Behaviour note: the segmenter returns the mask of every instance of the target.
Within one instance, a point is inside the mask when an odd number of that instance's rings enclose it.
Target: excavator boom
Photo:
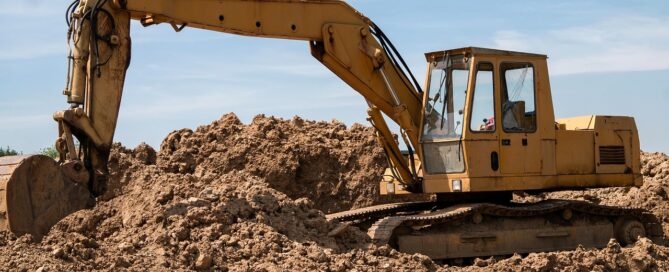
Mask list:
[[[422,109],[422,94],[418,84],[405,66],[400,66],[404,62],[381,30],[367,18],[343,1],[322,0],[292,1],[263,1],[163,0],[159,1],[137,0],[116,1],[106,0],[80,2],[73,14],[73,57],[74,61],[72,82],[65,91],[71,104],[84,106],[79,114],[73,109],[58,113],[56,119],[71,127],[79,139],[89,139],[91,168],[103,174],[106,170],[106,158],[113,139],[123,88],[125,73],[130,61],[130,49],[129,24],[130,18],[138,20],[145,26],[166,23],[179,32],[187,26],[234,34],[261,37],[301,40],[307,41],[312,55],[364,97],[370,106],[370,118],[379,130],[380,139],[401,180],[409,186],[417,182],[415,170],[411,170],[402,156],[398,145],[387,128],[380,113],[384,114],[400,126],[409,146],[418,153],[419,126]],[[92,183],[94,193],[104,190],[99,186],[95,172]],[[94,35],[85,33],[93,28]]]

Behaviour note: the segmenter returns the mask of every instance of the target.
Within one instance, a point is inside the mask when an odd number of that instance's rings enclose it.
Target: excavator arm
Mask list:
[[[29,233],[38,239],[63,217],[90,204],[93,197],[104,194],[108,175],[107,165],[118,117],[126,72],[129,66],[131,57],[130,23],[133,18],[145,26],[167,23],[178,32],[188,27],[256,37],[302,40],[307,41],[312,55],[365,98],[369,106],[369,120],[377,130],[377,138],[387,154],[393,179],[403,184],[408,191],[418,192],[422,190],[421,179],[413,158],[405,158],[400,151],[398,141],[388,127],[383,115],[387,116],[401,127],[400,135],[410,150],[420,156],[418,141],[422,107],[422,91],[408,68],[384,33],[370,20],[344,2],[332,0],[75,0],[67,9],[69,55],[67,80],[64,92],[71,107],[53,114],[60,131],[55,145],[61,155],[58,163],[43,156],[17,157],[0,160],[0,229],[7,229],[17,234]]]
[[[325,0],[157,0],[76,0],[71,7],[70,35],[72,42],[71,73],[65,93],[72,108],[56,113],[54,118],[61,124],[58,145],[64,160],[80,160],[90,173],[90,190],[95,196],[105,191],[107,160],[116,125],[126,71],[131,56],[130,20],[135,19],[148,26],[164,23],[172,26],[177,32],[189,27],[249,36],[299,40],[307,41],[313,56],[365,98],[369,105],[369,119],[378,131],[378,138],[388,156],[397,179],[412,191],[420,190],[419,179],[414,165],[402,156],[397,142],[384,120],[383,113],[400,126],[402,137],[412,151],[420,152],[418,142],[422,103],[422,94],[413,76],[405,73],[408,69],[388,39],[374,23],[343,1]],[[74,148],[71,132],[81,143],[81,149]]]

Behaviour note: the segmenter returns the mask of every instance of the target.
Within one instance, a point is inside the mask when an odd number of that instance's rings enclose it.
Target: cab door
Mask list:
[[[541,173],[541,141],[537,127],[537,109],[535,69],[531,62],[502,62],[499,66],[500,88],[500,101],[501,113],[499,117],[500,137],[499,141],[501,174],[524,174]]]
[[[474,66],[470,98],[468,123],[469,125],[466,143],[469,162],[469,177],[492,177],[499,176],[500,172],[499,157],[499,143],[498,128],[495,123],[496,117],[496,86],[495,69],[492,61],[476,58],[477,60]]]

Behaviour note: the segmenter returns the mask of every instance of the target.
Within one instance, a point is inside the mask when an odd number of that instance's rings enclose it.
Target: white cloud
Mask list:
[[[208,91],[195,94],[163,90],[170,95],[150,97],[140,100],[138,96],[146,96],[138,94],[129,94],[123,99],[128,102],[121,107],[120,117],[134,120],[143,119],[150,119],[169,116],[175,116],[222,109],[226,111],[235,111],[272,112],[286,110],[297,111],[303,111],[317,109],[337,109],[345,107],[364,105],[363,100],[351,90],[339,90],[335,86],[303,98],[299,103],[292,101],[296,95],[303,95],[304,91],[297,91],[293,93],[284,93],[283,97],[278,97],[272,93],[276,90],[268,91],[264,90],[256,91],[251,88],[239,88],[234,91]]]
[[[28,17],[39,17],[47,15],[51,15],[60,13],[64,14],[68,1],[40,0],[3,0],[0,4],[0,16],[13,16],[25,18]]]
[[[229,81],[242,80],[253,81],[257,80],[258,76],[271,74],[276,75],[284,75],[288,78],[298,78],[302,77],[311,78],[320,78],[332,75],[328,70],[321,65],[310,63],[285,63],[271,62],[270,65],[266,64],[257,64],[261,61],[255,62],[245,63],[241,60],[231,59],[228,65],[221,65],[220,63],[203,61],[192,61],[198,65],[168,66],[156,64],[150,64],[136,70],[143,70],[143,76],[149,75],[168,80],[231,80]],[[131,73],[135,71],[134,67],[130,72]]]
[[[131,78],[135,77],[135,73],[141,73],[142,79],[149,78],[163,81],[167,80],[172,82],[191,80],[226,82],[254,82],[260,79],[265,80],[278,77],[289,79],[329,79],[334,76],[327,68],[309,56],[308,52],[303,52],[299,49],[291,48],[278,55],[262,50],[246,50],[218,55],[216,50],[210,50],[214,56],[189,54],[179,55],[166,59],[147,59],[152,63],[143,63],[137,60],[142,53],[151,47],[147,45],[140,45],[133,48],[136,58],[128,73]],[[258,52],[253,55],[247,55],[248,52]]]
[[[64,42],[62,43],[35,43],[24,42],[18,43],[0,45],[0,61],[5,60],[18,60],[33,59],[58,55],[62,55],[64,60],[67,53],[67,47]]]
[[[561,57],[553,59],[550,63],[550,67],[554,74],[572,74],[594,72],[611,72],[634,71],[641,71],[669,69],[669,64],[664,61],[669,59],[669,50],[640,45],[638,46],[622,46],[615,48],[606,49],[598,53],[593,53],[582,56],[575,56],[571,57],[562,55]]]
[[[275,65],[269,66],[263,65],[259,65],[251,68],[261,72],[264,68],[268,72],[272,72],[284,74],[288,76],[301,77],[301,76],[312,77],[321,77],[330,76],[331,72],[319,64],[304,64],[295,63],[291,64]]]
[[[669,19],[637,16],[618,16],[588,25],[551,30],[543,33],[529,34],[516,31],[497,31],[493,41],[496,47],[512,50],[546,53],[550,56],[550,67],[552,74],[567,74],[597,72],[635,71],[669,69],[669,62],[663,61],[669,58]]]
[[[494,42],[497,47],[509,50],[522,51],[527,51],[531,50],[528,43],[525,41],[529,38],[520,32],[511,30],[512,31],[499,31],[495,34],[495,38]]]
[[[0,119],[0,128],[10,128],[15,129],[18,127],[30,127],[38,125],[41,125],[54,122],[51,115],[24,115],[20,116],[6,116]]]
[[[5,27],[0,29],[0,34],[3,38],[0,44],[0,61],[11,60],[23,60],[40,58],[50,56],[61,55],[64,57],[67,51],[65,35],[67,30],[65,24],[64,13],[69,1],[41,0],[0,0],[0,24]]]
[[[252,100],[253,95],[248,93],[215,93],[209,92],[209,93],[194,95],[173,95],[154,98],[139,102],[137,101],[129,101],[128,107],[122,106],[120,113],[120,118],[143,119],[149,119],[169,115],[175,115],[200,111],[216,108],[231,106],[240,103],[240,101],[247,101]],[[133,99],[135,97],[126,97],[125,100]]]

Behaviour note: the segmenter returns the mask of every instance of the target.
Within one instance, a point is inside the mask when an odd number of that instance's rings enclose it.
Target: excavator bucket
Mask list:
[[[82,209],[93,203],[89,192],[85,187],[70,180],[64,175],[58,163],[49,157],[40,155],[20,156],[0,157],[0,230],[9,231],[17,235],[32,234],[34,238],[40,240],[50,229],[54,225],[64,217],[74,212]]]

